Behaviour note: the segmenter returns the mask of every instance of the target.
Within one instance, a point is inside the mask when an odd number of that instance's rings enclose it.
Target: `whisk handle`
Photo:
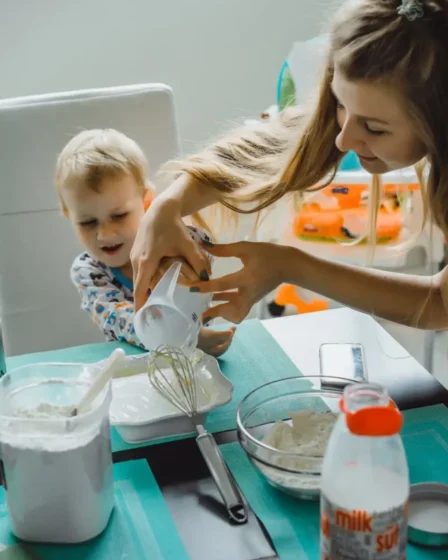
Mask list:
[[[232,521],[239,524],[243,524],[247,522],[247,511],[245,505],[238,489],[224,461],[220,451],[212,435],[204,430],[196,439],[198,447],[206,463],[220,493],[230,517]]]

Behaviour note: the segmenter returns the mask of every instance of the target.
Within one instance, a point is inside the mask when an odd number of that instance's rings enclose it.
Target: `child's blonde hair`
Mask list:
[[[67,211],[62,194],[63,188],[73,188],[86,187],[97,191],[103,179],[107,177],[115,177],[124,174],[130,174],[142,190],[142,196],[149,185],[147,177],[148,162],[140,146],[133,140],[124,134],[114,129],[93,129],[80,132],[69,141],[63,149],[57,160],[55,180],[63,212]]]
[[[269,120],[258,127],[246,127],[213,144],[201,153],[179,162],[173,162],[166,169],[177,174],[185,172],[215,191],[216,199],[229,209],[239,213],[253,213],[268,207],[288,193],[295,193],[300,198],[303,192],[316,187],[328,185],[334,177],[343,154],[336,148],[335,141],[340,129],[337,122],[337,102],[331,90],[335,59],[341,72],[350,80],[365,80],[392,85],[402,96],[410,119],[414,122],[426,149],[430,170],[424,194],[426,202],[436,223],[444,232],[448,234],[448,113],[446,106],[448,95],[448,0],[422,0],[419,4],[423,11],[421,17],[409,18],[402,11],[403,0],[351,0],[343,4],[335,19],[330,36],[330,48],[314,110],[306,113],[297,108],[286,109],[279,120]],[[371,203],[371,232],[373,232],[378,210],[380,181],[376,176],[373,181]],[[423,177],[420,163],[417,170],[419,177]]]

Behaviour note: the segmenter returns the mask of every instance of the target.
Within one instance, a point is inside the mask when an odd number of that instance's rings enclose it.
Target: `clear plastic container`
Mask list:
[[[375,384],[360,384],[346,387],[340,407],[344,413],[339,416],[329,441],[322,466],[321,493],[321,545],[322,559],[350,560],[354,558],[390,560],[404,560],[407,537],[407,504],[410,490],[407,460],[400,435],[402,416],[389,397],[385,389]]]
[[[44,363],[25,366],[7,373],[0,381],[0,453],[3,481],[6,490],[7,504],[13,532],[19,538],[25,541],[55,543],[80,543],[99,535],[107,525],[114,505],[112,461],[109,420],[109,408],[111,400],[110,382],[99,395],[88,412],[75,417],[69,417],[71,407],[78,402],[99,370],[94,366],[79,364],[49,364]]]

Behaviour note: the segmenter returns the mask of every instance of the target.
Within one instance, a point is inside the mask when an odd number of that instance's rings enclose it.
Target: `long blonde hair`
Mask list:
[[[335,140],[340,130],[336,116],[337,103],[331,89],[336,55],[339,70],[350,80],[365,80],[386,82],[396,88],[405,100],[409,117],[415,124],[426,147],[430,171],[425,192],[426,202],[436,223],[443,231],[448,232],[448,94],[448,0],[422,0],[424,16],[411,20],[400,13],[401,0],[353,0],[344,4],[335,18],[330,35],[330,47],[315,106],[310,112],[295,108],[286,109],[279,118],[262,123],[257,127],[246,126],[217,141],[201,152],[182,161],[171,162],[164,168],[174,174],[188,173],[196,180],[214,189],[217,200],[230,210],[239,213],[253,213],[265,209],[288,193],[302,194],[308,190],[328,185],[334,177],[343,154],[335,147]],[[373,178],[370,219],[375,224],[378,208],[380,180]],[[422,179],[421,167],[418,167],[418,177]]]

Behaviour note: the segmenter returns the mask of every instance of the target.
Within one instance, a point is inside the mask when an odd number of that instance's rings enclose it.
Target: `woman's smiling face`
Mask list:
[[[396,169],[408,167],[421,160],[426,154],[426,149],[412,121],[406,112],[401,99],[392,87],[382,84],[363,81],[349,81],[338,70],[336,66],[332,83],[332,90],[338,103],[337,118],[341,130],[336,139],[336,146],[341,152],[353,151],[358,155],[362,166],[372,174],[381,174]]]

